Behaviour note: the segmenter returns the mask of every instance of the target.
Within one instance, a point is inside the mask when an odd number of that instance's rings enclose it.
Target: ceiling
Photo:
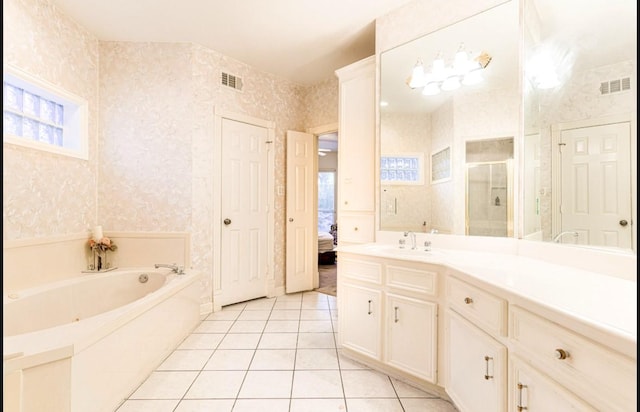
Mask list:
[[[339,68],[375,53],[375,19],[412,0],[236,0],[232,1],[190,0],[52,0],[60,9],[95,35],[100,40],[111,41],[158,42],[192,42],[214,50],[263,71],[302,85],[312,85],[327,79]]]

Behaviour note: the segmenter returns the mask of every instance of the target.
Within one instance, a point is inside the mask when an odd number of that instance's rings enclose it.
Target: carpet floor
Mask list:
[[[319,287],[315,290],[318,292],[324,293],[329,295],[336,296],[337,288],[337,264],[332,264],[330,265],[318,265],[319,275]]]

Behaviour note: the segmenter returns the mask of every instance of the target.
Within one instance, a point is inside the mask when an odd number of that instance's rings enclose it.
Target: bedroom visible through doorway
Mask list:
[[[337,245],[337,218],[336,209],[337,187],[337,166],[338,138],[337,132],[318,135],[318,187],[317,194],[318,216],[318,266],[319,282],[318,291],[336,296],[337,262],[335,249]]]

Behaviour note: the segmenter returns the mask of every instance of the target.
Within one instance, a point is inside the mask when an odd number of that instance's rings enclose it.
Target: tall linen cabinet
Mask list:
[[[374,240],[375,226],[375,70],[375,56],[371,56],[335,71],[339,81],[339,137],[338,168],[339,172],[338,191],[338,241],[343,244],[370,242]]]

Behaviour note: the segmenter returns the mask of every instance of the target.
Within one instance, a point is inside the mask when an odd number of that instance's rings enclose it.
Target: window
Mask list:
[[[86,100],[73,95],[53,85],[42,81],[17,69],[5,66],[3,76],[3,142],[85,159],[88,159],[87,128],[87,105]]]
[[[423,154],[419,153],[413,154],[382,156],[380,166],[380,176],[382,184],[403,184],[408,185],[423,184]]]
[[[446,181],[450,180],[451,176],[451,166],[450,157],[451,159],[450,147],[447,147],[431,155],[431,183],[437,183]]]
[[[331,225],[335,223],[336,216],[335,209],[335,179],[336,171],[320,171],[318,174],[318,230],[324,232],[329,232]]]

